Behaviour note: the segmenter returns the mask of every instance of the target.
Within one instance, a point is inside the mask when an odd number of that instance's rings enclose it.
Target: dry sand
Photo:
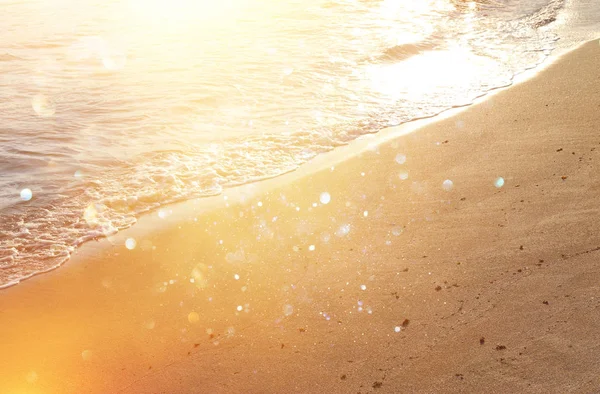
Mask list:
[[[462,112],[327,169],[290,181],[283,177],[267,188],[259,185],[230,192],[229,208],[221,196],[208,202],[173,207],[175,220],[143,218],[138,225],[109,241],[87,244],[62,268],[0,292],[0,393],[105,393],[446,392],[591,392],[600,390],[600,245],[599,234],[600,158],[600,46],[596,40],[567,55],[530,80],[502,92]],[[136,238],[136,249],[128,250],[123,244],[126,238]],[[330,194],[329,204],[318,202],[322,191]],[[442,186],[446,179],[454,182],[450,191]],[[506,182],[499,188],[494,184],[499,176]],[[240,198],[251,188],[253,197]]]

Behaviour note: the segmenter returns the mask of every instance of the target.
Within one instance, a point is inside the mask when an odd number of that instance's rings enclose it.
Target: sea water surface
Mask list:
[[[541,63],[558,45],[573,46],[599,31],[599,5],[583,0],[219,0],[0,0],[0,288],[61,265],[80,243],[130,227],[142,213],[176,201],[218,194],[225,188],[287,173],[316,156],[364,135],[420,117],[430,116],[454,106],[464,105],[493,88],[509,85],[514,75]]]

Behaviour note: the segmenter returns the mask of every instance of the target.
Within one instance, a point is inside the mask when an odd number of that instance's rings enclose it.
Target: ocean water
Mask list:
[[[284,0],[280,1],[254,0],[0,0],[0,275],[0,288],[61,265],[82,242],[109,235],[134,224],[139,215],[175,201],[218,194],[225,188],[284,174],[315,157],[364,135],[469,102],[493,88],[510,85],[514,75],[541,64],[557,46],[570,47],[599,32],[599,5],[586,0]]]

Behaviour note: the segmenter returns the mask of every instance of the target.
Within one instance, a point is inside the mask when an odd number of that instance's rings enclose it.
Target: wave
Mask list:
[[[405,60],[414,56],[421,54],[426,51],[429,51],[439,49],[439,45],[433,42],[429,41],[424,41],[417,43],[413,43],[398,45],[385,49],[382,54],[377,59],[384,62],[395,62]]]
[[[537,29],[548,25],[556,21],[558,15],[560,11],[564,8],[565,4],[565,0],[553,0],[548,3],[530,15],[524,17],[520,19],[520,21],[533,28]]]

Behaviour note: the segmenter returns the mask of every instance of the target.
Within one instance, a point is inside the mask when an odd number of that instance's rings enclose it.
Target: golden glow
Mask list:
[[[366,79],[373,89],[393,99],[407,96],[411,99],[418,100],[434,88],[460,86],[468,85],[479,69],[487,63],[492,67],[493,61],[476,55],[467,49],[455,47],[447,50],[427,52],[404,61],[400,63],[368,66],[366,73]]]
[[[421,16],[435,11],[440,12],[441,10],[451,8],[450,4],[445,0],[431,0],[427,1],[417,0],[407,1],[385,0],[381,2],[378,11],[378,19],[380,24],[384,26],[388,25],[392,26],[397,23],[398,15],[403,15],[403,19],[415,26],[411,29],[407,29],[398,34],[398,29],[389,29],[389,34],[388,41],[393,45],[400,45],[414,43],[427,39],[437,28],[429,20],[421,17]]]
[[[174,25],[194,21],[200,23],[208,23],[223,22],[229,19],[237,17],[248,0],[224,0],[220,1],[204,0],[129,0],[128,4],[134,18],[144,20],[158,24],[163,24]]]

